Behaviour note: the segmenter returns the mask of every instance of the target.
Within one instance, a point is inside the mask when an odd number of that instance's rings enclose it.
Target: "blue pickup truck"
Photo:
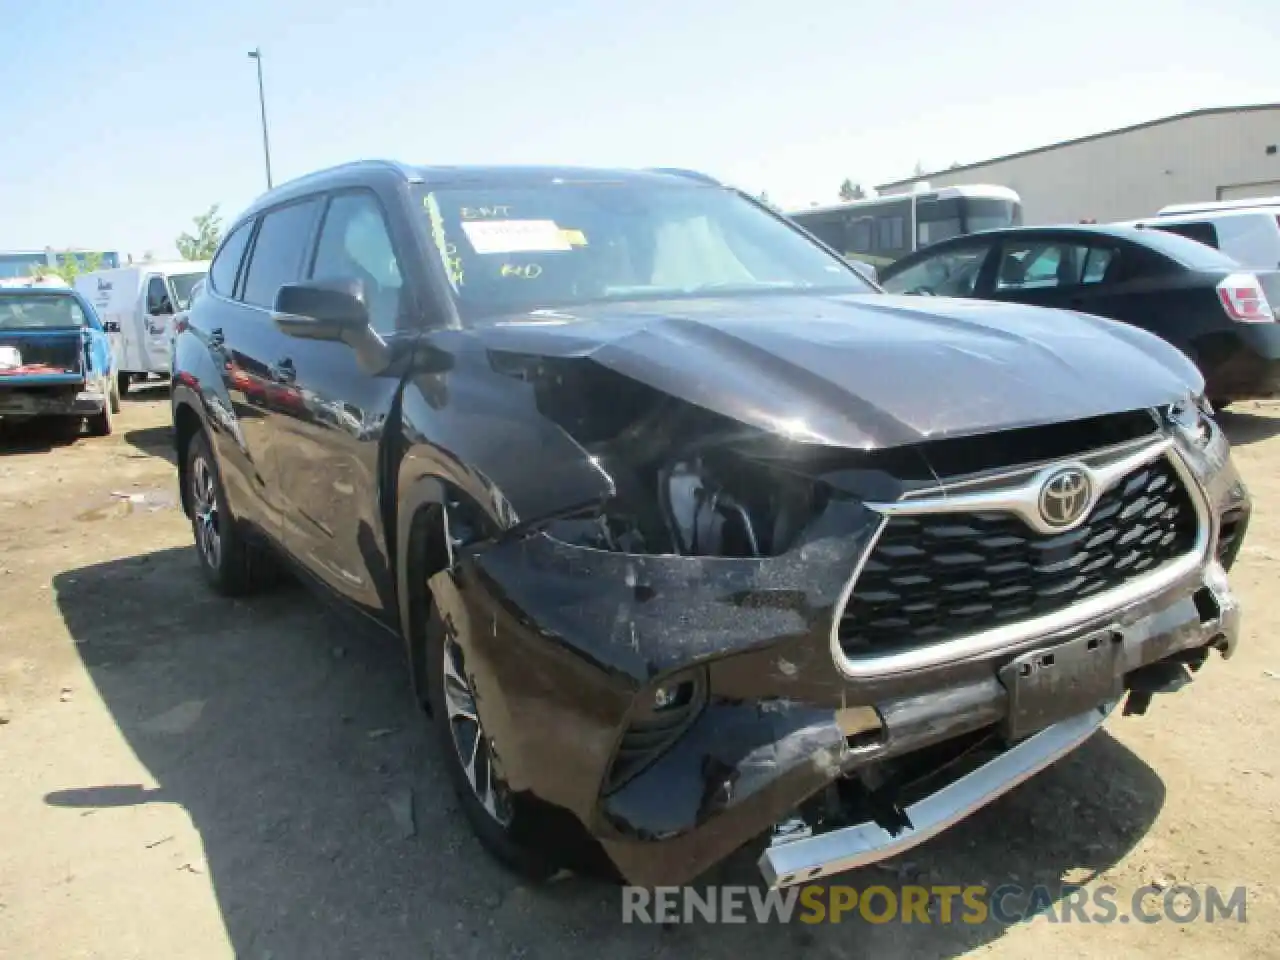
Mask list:
[[[70,288],[21,287],[0,289],[0,422],[36,418],[86,419],[91,435],[104,436],[112,432],[113,415],[119,411],[119,394],[112,355],[104,328],[89,302]]]

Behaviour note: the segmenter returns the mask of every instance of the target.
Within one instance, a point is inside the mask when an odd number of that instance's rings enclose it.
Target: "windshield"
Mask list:
[[[169,280],[172,287],[176,303],[176,309],[183,312],[189,308],[195,286],[207,276],[205,272],[194,273],[170,275]]]
[[[643,183],[550,183],[512,187],[449,187],[421,192],[420,203],[454,289],[458,309],[464,320],[578,303],[656,298],[745,295],[781,291],[864,293],[874,290],[846,264],[826,253],[798,232],[725,188]]]
[[[66,295],[33,294],[28,296],[6,295],[0,296],[0,330],[81,327],[88,323],[78,300],[74,297]]]
[[[987,230],[1021,225],[1021,205],[1009,200],[983,198],[965,198],[965,232],[974,233]]]

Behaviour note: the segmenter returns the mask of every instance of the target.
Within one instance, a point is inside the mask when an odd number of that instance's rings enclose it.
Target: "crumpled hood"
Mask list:
[[[990,432],[1167,404],[1204,387],[1195,366],[1170,344],[1135,328],[1085,314],[985,301],[869,294],[837,297],[767,295],[758,297],[605,304],[505,318],[473,331],[490,350],[556,357],[583,357],[677,397],[748,424],[806,442],[866,449],[904,445],[939,437]]]

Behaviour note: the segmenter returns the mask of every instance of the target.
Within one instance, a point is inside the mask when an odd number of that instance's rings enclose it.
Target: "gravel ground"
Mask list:
[[[1273,732],[1280,715],[1280,600],[1280,406],[1249,405],[1222,415],[1257,503],[1254,527],[1232,579],[1245,606],[1245,635],[1236,658],[1212,661],[1187,691],[1157,700],[1145,719],[1118,717],[1076,753],[948,833],[898,861],[845,876],[845,883],[1058,884],[1064,879],[1116,886],[1124,897],[1145,882],[1248,886],[1248,922],[1121,924],[1031,922],[1003,924],[682,925],[671,928],[622,924],[619,890],[577,879],[531,888],[492,864],[473,840],[449,792],[438,752],[410,703],[399,648],[358,635],[295,586],[247,602],[221,602],[199,580],[188,525],[177,507],[165,394],[154,390],[129,397],[111,439],[57,438],[26,430],[0,438],[0,946],[1,957],[205,958],[447,957],[512,958],[948,957],[980,952],[1006,956],[1280,956],[1278,925],[1280,763]]]

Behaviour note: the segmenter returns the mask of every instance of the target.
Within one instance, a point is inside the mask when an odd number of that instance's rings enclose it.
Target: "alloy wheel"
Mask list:
[[[221,538],[215,476],[209,461],[203,456],[197,456],[192,465],[191,487],[192,491],[193,522],[197,546],[206,562],[212,569],[218,570],[221,558]]]
[[[485,734],[478,716],[473,688],[465,669],[465,653],[453,638],[446,638],[443,645],[443,697],[446,715],[458,759],[477,799],[488,814],[503,827],[509,825],[513,817],[508,790],[495,771],[495,756],[493,742]]]

